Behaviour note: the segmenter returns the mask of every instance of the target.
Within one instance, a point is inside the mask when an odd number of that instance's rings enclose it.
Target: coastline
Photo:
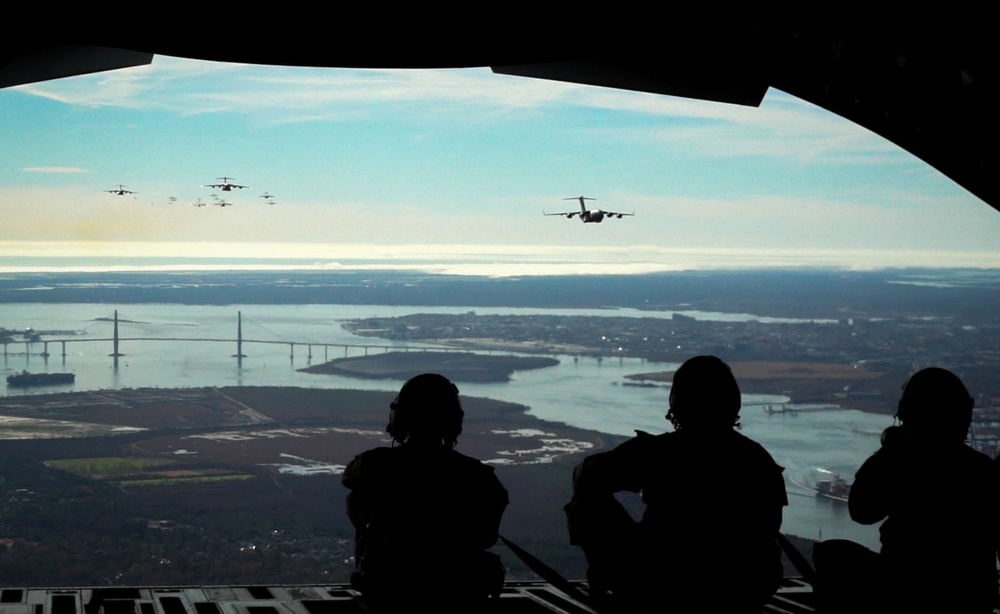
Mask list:
[[[826,404],[839,407],[847,407],[868,413],[883,415],[893,415],[896,410],[895,402],[897,394],[894,384],[899,375],[883,371],[868,370],[865,365],[846,365],[837,363],[765,361],[733,361],[729,363],[743,393],[784,395],[789,398],[789,405]],[[633,374],[625,376],[629,381],[662,383],[672,381],[674,370],[661,371]]]

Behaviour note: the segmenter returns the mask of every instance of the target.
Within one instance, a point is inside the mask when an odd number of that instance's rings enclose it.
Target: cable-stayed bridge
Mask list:
[[[236,353],[230,355],[240,363],[246,356],[243,345],[250,344],[283,345],[288,347],[290,360],[295,360],[297,347],[305,351],[307,360],[311,362],[315,355],[317,359],[321,348],[324,362],[330,360],[331,350],[342,351],[345,357],[352,350],[368,355],[372,351],[433,351],[437,350],[464,351],[460,349],[428,346],[424,343],[418,347],[397,344],[328,342],[282,338],[248,338],[244,336],[242,312],[237,311],[235,336],[226,336],[221,332],[216,336],[177,336],[157,334],[119,334],[119,323],[144,324],[120,319],[117,310],[106,319],[114,325],[111,336],[102,335],[60,336],[45,339],[31,337],[23,341],[2,341],[3,356],[40,356],[46,359],[52,355],[49,347],[54,346],[65,363],[68,345],[106,343],[110,350],[108,356],[116,360],[125,355],[122,344],[142,342],[180,342],[233,344]],[[255,327],[270,335],[280,337],[280,334],[256,322]],[[18,348],[23,345],[23,351]]]

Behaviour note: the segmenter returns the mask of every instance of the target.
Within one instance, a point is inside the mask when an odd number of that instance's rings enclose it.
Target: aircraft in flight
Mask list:
[[[127,194],[134,194],[137,192],[127,190],[123,184],[118,184],[118,187],[115,189],[105,190],[105,192],[111,193],[116,195],[123,196]]]
[[[551,216],[563,216],[570,219],[577,215],[583,223],[600,223],[605,218],[616,218],[620,219],[624,216],[635,216],[634,212],[630,213],[624,213],[609,211],[603,211],[599,209],[587,209],[584,201],[589,200],[596,200],[588,197],[581,196],[565,198],[564,200],[578,200],[580,204],[580,211],[549,213],[543,211],[544,215]]]
[[[222,183],[214,184],[206,184],[201,187],[218,188],[225,192],[228,192],[234,189],[249,189],[251,186],[239,185],[230,182],[231,178],[224,176],[216,179],[222,180]]]
[[[266,204],[272,205],[276,204],[274,195],[273,195],[268,192],[263,192],[260,196],[266,200],[264,201],[268,203]]]
[[[233,203],[229,202],[215,193],[211,194],[211,196],[214,200],[213,205],[223,208],[233,206]]]

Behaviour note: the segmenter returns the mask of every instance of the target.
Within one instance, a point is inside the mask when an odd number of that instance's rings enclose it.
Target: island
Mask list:
[[[391,352],[363,356],[339,358],[322,364],[299,369],[303,372],[319,374],[331,374],[366,379],[394,379],[405,380],[419,373],[431,372],[440,373],[457,382],[508,382],[515,371],[533,370],[558,365],[559,361],[555,358],[536,356],[488,355],[455,351],[410,351],[406,352]]]

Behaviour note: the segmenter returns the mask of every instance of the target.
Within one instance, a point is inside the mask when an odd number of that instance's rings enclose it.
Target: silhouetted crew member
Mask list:
[[[758,610],[775,591],[781,578],[780,552],[776,539],[787,500],[781,468],[762,446],[737,432],[741,393],[728,365],[714,356],[699,356],[686,361],[674,374],[667,416],[676,430],[655,436],[643,432],[610,451],[589,456],[574,471],[574,499],[566,506],[572,543],[582,546],[589,564],[588,577],[592,590],[607,591],[638,610],[743,612]],[[635,522],[613,495],[621,491],[641,492],[645,508],[641,521]]]
[[[498,557],[485,551],[497,541],[500,521],[509,497],[491,467],[454,450],[464,417],[456,385],[439,374],[421,374],[406,382],[391,405],[387,431],[400,446],[375,448],[359,455],[344,469],[343,484],[351,491],[347,498],[347,511],[356,531],[356,567],[351,583],[376,605],[391,610],[411,607],[424,596],[440,606],[446,598],[457,604],[499,594],[505,576]]]
[[[974,402],[961,380],[948,370],[929,367],[914,374],[904,385],[896,414],[901,426],[888,426],[882,436],[882,446],[859,468],[848,499],[851,518],[864,525],[884,521],[879,529],[882,546],[880,556],[847,540],[832,540],[817,546],[814,556],[821,579],[820,597],[831,604],[830,610],[978,612],[992,612],[997,596],[997,477],[990,458],[964,444],[970,426]]]

